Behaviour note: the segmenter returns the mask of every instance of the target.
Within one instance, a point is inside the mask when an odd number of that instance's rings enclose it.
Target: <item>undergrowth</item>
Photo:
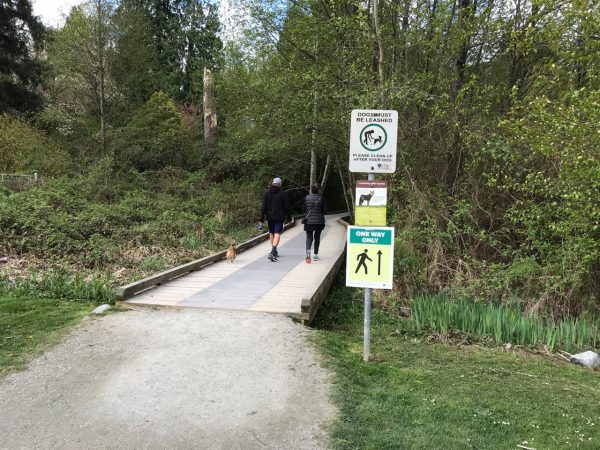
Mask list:
[[[0,191],[0,272],[12,280],[8,286],[22,292],[49,297],[72,298],[74,290],[82,290],[83,298],[104,298],[104,284],[119,285],[202,257],[225,248],[230,242],[239,243],[255,235],[255,225],[260,205],[261,185],[252,179],[211,181],[205,172],[192,172],[171,168],[145,173],[123,173],[115,169],[109,160],[102,160],[86,174],[73,177],[47,178],[45,183],[21,192],[5,188]],[[108,274],[99,282],[98,273]],[[35,276],[27,273],[35,269]]]
[[[110,286],[111,282],[110,278],[100,274],[86,278],[78,273],[72,274],[58,270],[51,270],[41,273],[31,269],[25,276],[10,278],[5,275],[0,275],[0,295],[11,295],[17,297],[32,297],[46,299],[76,300],[80,301],[102,303],[114,303],[115,295]]]
[[[485,336],[491,337],[496,344],[512,343],[517,345],[534,347],[543,346],[552,351],[560,349],[572,352],[594,348],[600,343],[600,332],[598,324],[581,318],[565,318],[555,321],[532,314],[524,314],[521,310],[507,305],[463,299],[459,301],[453,301],[442,295],[422,295],[414,298],[411,303],[412,316],[418,330],[431,330],[443,333],[454,331],[468,332],[480,337]]]

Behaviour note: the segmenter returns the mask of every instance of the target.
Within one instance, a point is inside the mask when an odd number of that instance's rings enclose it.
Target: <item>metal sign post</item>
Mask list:
[[[370,327],[371,319],[371,310],[372,288],[365,288],[365,292],[364,294],[365,298],[364,303],[364,332],[363,355],[363,361],[367,362],[369,360],[370,352],[370,342],[371,332],[370,334],[371,326]],[[375,181],[375,173],[368,173],[368,181]]]
[[[351,226],[348,231],[346,286],[365,288],[364,313],[364,337],[363,360],[368,362],[370,354],[372,288],[392,289],[393,283],[393,249],[394,229],[385,227],[378,228]],[[353,110],[351,114],[350,139],[349,171],[353,172],[368,173],[368,181],[375,181],[375,173],[395,173],[398,120],[398,112],[391,110]],[[374,190],[365,195],[370,200],[375,194]]]

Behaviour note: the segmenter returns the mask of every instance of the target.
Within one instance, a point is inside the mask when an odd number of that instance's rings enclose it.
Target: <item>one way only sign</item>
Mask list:
[[[349,226],[347,236],[346,286],[381,289],[393,289],[394,228],[388,227],[369,227]]]

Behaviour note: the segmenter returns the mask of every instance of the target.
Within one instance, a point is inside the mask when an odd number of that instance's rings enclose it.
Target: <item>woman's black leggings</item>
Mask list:
[[[322,230],[318,229],[319,230],[310,231],[306,230],[306,250],[310,250],[313,242],[313,235],[314,237],[314,254],[318,254],[320,242],[320,238]]]

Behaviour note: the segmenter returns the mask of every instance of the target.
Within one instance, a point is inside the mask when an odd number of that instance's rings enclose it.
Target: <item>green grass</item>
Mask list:
[[[0,296],[0,377],[11,371],[20,369],[29,361],[58,340],[68,329],[78,322],[94,308],[95,304],[88,303],[23,297],[8,297]]]
[[[509,343],[533,347],[543,346],[552,351],[560,349],[574,353],[580,351],[594,349],[600,342],[600,334],[597,323],[577,318],[565,318],[556,322],[546,318],[524,314],[519,309],[505,305],[488,302],[477,302],[466,299],[454,302],[443,295],[424,295],[414,298],[411,304],[414,322],[419,330],[426,329],[443,333],[461,331],[471,333],[476,337],[489,337],[498,344]]]
[[[115,295],[110,286],[110,278],[101,274],[85,277],[79,273],[69,273],[63,270],[40,271],[30,270],[25,276],[15,277],[11,279],[0,271],[0,295],[23,298],[28,297],[38,298],[72,300],[105,303],[114,303]]]
[[[333,448],[345,449],[516,449],[518,444],[537,449],[600,448],[600,375],[596,372],[528,353],[503,351],[499,349],[479,346],[455,346],[439,343],[427,343],[427,334],[418,331],[410,320],[394,318],[377,310],[373,310],[371,362],[362,363],[362,290],[336,287],[328,299],[327,306],[317,318],[317,344],[325,356],[325,363],[335,372],[334,399],[340,411],[339,419],[331,426]]]

